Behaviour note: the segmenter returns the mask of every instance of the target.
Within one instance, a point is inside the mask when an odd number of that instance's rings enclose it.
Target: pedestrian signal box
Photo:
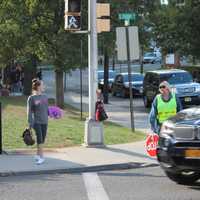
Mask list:
[[[81,0],[65,0],[65,30],[73,31],[80,30],[81,28]]]

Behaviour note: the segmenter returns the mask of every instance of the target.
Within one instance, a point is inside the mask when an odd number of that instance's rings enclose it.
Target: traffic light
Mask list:
[[[73,31],[80,30],[81,28],[81,0],[65,0],[65,30]]]

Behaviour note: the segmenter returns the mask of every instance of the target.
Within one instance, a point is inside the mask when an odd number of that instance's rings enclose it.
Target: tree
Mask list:
[[[29,9],[29,15],[33,17],[32,27],[33,33],[39,37],[40,49],[43,54],[42,56],[50,60],[54,66],[56,77],[55,76],[56,84],[56,104],[61,107],[65,106],[64,105],[64,98],[63,77],[63,73],[66,68],[72,68],[78,65],[77,59],[76,59],[79,52],[79,37],[69,34],[64,31],[64,0],[53,1],[55,0],[42,1],[42,2],[36,0],[34,1],[26,0],[26,4]],[[40,51],[38,54],[40,55]]]
[[[175,51],[184,55],[192,55],[198,59],[200,56],[200,41],[199,37],[200,31],[199,26],[200,28],[200,15],[199,17],[200,2],[197,0],[191,1],[193,0],[186,0],[184,6],[177,6],[176,2],[175,0],[171,0],[168,5],[160,5],[160,3],[155,4],[154,11],[150,15],[150,19],[153,25],[153,32],[154,38],[162,48],[165,55],[171,48]]]
[[[35,76],[36,72],[36,60],[38,60],[35,52],[37,48],[36,38],[33,40],[29,22],[27,19],[27,10],[24,1],[15,1],[4,1],[1,3],[0,16],[1,23],[0,28],[0,33],[1,31],[0,37],[1,41],[0,48],[0,61],[2,68],[9,64],[13,65],[15,61],[23,60],[23,64],[26,66],[25,69],[24,94],[29,95],[31,91],[31,79]]]
[[[8,61],[7,57],[18,58],[22,58],[27,61],[32,61],[32,65],[36,65],[36,61],[45,59],[54,65],[56,77],[55,76],[56,84],[56,104],[61,107],[64,107],[63,75],[63,71],[65,71],[77,67],[79,63],[79,56],[80,36],[73,35],[64,31],[64,1],[60,0],[56,1],[52,0],[46,0],[42,1],[36,0],[8,0],[8,1],[1,3],[0,15],[1,19],[1,25],[0,30],[4,33],[6,46],[2,45],[0,50],[2,62],[3,64],[3,59]]]
[[[181,51],[182,53],[186,53],[189,55],[193,55],[194,58],[200,58],[200,41],[199,37],[200,33],[200,17],[199,13],[200,7],[200,2],[195,0],[193,1],[186,1],[186,4],[184,8],[182,8],[182,12],[180,14],[177,18],[177,28],[179,35],[179,41],[182,45],[181,46]]]

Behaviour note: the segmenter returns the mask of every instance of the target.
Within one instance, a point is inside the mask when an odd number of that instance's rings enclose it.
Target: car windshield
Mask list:
[[[165,80],[169,82],[171,84],[178,84],[189,83],[193,82],[192,76],[188,73],[186,72],[183,72],[179,73],[175,73],[165,74],[161,74],[160,79],[161,77],[161,82]]]
[[[133,83],[135,81],[143,81],[144,78],[143,75],[139,74],[132,74],[132,79]],[[124,82],[128,82],[129,81],[128,76],[128,74],[124,76]]]
[[[146,53],[145,52],[144,57],[155,57],[155,54],[153,53]]]
[[[109,71],[109,79],[114,79],[116,74],[114,71]],[[98,72],[98,79],[104,79],[104,73],[105,72],[102,71]]]

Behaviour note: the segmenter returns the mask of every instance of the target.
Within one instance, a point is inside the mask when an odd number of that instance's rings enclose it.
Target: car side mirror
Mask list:
[[[193,82],[197,82],[196,83],[199,81],[197,80],[199,79],[195,78],[194,77]]]
[[[157,81],[153,81],[152,83],[153,85],[157,85]]]

